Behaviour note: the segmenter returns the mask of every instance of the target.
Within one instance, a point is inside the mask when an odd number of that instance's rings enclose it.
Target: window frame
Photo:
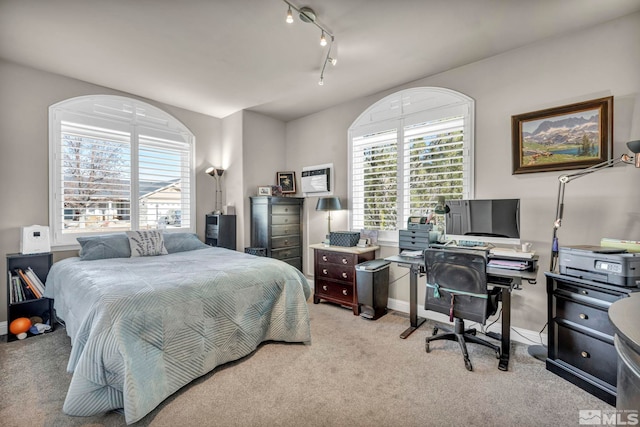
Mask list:
[[[149,129],[153,135],[174,136],[182,144],[186,144],[186,163],[180,163],[189,168],[181,175],[188,179],[188,202],[188,212],[184,212],[183,216],[188,218],[188,226],[164,230],[168,232],[195,232],[196,227],[195,156],[195,137],[191,131],[175,117],[152,105],[136,99],[112,95],[87,95],[64,100],[49,107],[49,220],[52,249],[60,250],[75,249],[79,247],[76,237],[122,232],[122,230],[101,229],[75,233],[62,233],[64,210],[57,209],[64,200],[61,196],[62,183],[61,172],[63,167],[61,163],[62,153],[62,123],[72,121],[89,126],[100,125],[104,128],[128,132],[130,139],[130,213],[130,230],[139,229],[140,219],[140,207],[138,194],[139,188],[139,178],[138,151],[140,145],[144,146],[145,142],[140,142],[140,128]]]
[[[354,230],[354,204],[353,185],[354,169],[353,146],[354,138],[371,133],[395,129],[397,142],[397,203],[398,211],[395,230],[378,230],[378,243],[383,244],[398,245],[398,230],[405,229],[410,213],[405,211],[405,195],[404,178],[405,172],[404,162],[405,128],[412,125],[456,114],[463,115],[464,142],[463,149],[464,175],[463,198],[474,198],[474,155],[475,103],[473,99],[457,91],[439,87],[418,87],[399,91],[385,97],[371,105],[353,122],[348,131],[348,156],[349,180],[348,184],[349,204],[348,222],[350,229]]]

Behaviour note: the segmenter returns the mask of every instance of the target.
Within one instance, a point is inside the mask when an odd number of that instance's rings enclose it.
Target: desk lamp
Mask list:
[[[624,154],[618,158],[611,159],[582,170],[569,174],[565,174],[558,177],[559,185],[556,208],[556,219],[554,223],[553,229],[552,248],[550,264],[550,271],[555,271],[556,263],[558,257],[559,247],[557,235],[557,230],[560,228],[564,209],[564,196],[565,186],[567,183],[584,176],[598,171],[621,162],[630,164],[635,157]],[[636,154],[634,163],[636,168],[640,168],[640,144],[640,140],[627,141],[627,147],[632,153]]]
[[[330,225],[331,219],[331,211],[341,210],[342,209],[339,197],[322,197],[318,199],[316,207],[316,211],[328,211],[328,232],[327,237],[331,233],[331,229]]]

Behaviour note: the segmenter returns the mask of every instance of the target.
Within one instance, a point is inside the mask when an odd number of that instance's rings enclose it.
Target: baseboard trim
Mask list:
[[[545,334],[540,335],[538,332],[515,327],[511,326],[511,341],[529,345],[546,345],[547,341],[547,335]],[[418,316],[439,322],[448,323],[450,319],[446,315],[430,311],[424,310],[424,308],[419,306],[418,309]],[[388,298],[387,308],[404,313],[409,314],[409,302]],[[496,322],[484,330],[501,334],[501,322]]]

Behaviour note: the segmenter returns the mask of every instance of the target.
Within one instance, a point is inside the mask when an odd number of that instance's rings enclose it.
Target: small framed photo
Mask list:
[[[271,195],[274,196],[279,197],[283,196],[282,187],[279,185],[272,185],[271,188]]]
[[[282,186],[282,194],[291,194],[296,193],[296,189],[295,172],[291,171],[284,172],[277,172],[277,185]]]
[[[272,194],[272,187],[270,186],[259,186],[258,189],[258,195],[261,196],[271,196]]]

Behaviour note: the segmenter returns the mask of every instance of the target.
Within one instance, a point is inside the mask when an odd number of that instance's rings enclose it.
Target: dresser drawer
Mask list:
[[[271,227],[271,235],[274,237],[294,235],[300,234],[300,229],[299,224],[291,224],[289,225],[279,225]]]
[[[598,331],[613,337],[614,333],[613,327],[609,320],[607,311],[603,309],[597,308],[561,297],[562,296],[555,296],[556,302],[556,318],[570,321],[584,327]]]
[[[300,215],[300,205],[282,205],[274,204],[271,211],[273,215],[293,215],[299,217]]]
[[[291,265],[301,271],[302,269],[302,259],[301,257],[298,257],[294,258],[289,258],[281,259],[281,261],[285,262]]]
[[[558,282],[556,292],[558,294],[562,294],[563,292],[575,294],[579,295],[582,298],[591,298],[595,304],[603,304],[603,302],[613,303],[619,299],[626,296],[626,294],[611,292],[607,292],[603,289],[594,289],[587,286],[583,286],[569,282]]]
[[[357,263],[357,257],[351,254],[342,253],[338,252],[324,251],[319,250],[316,255],[318,264],[335,264],[354,267]]]
[[[324,280],[320,278],[315,278],[315,290],[316,296],[336,301],[343,302],[350,305],[354,303],[354,287],[351,285],[346,285],[339,283]]]
[[[300,217],[296,215],[274,215],[271,217],[271,221],[272,225],[285,225],[296,224],[296,225],[300,223]]]
[[[274,249],[298,246],[300,245],[300,235],[290,235],[292,236],[273,237],[271,240],[271,247]]]
[[[271,251],[271,257],[282,260],[289,259],[287,258],[301,257],[301,249],[298,245],[298,247],[294,247],[279,249],[275,249]]]
[[[614,386],[614,388],[617,382],[617,358],[615,348],[613,344],[590,336],[557,323],[557,342],[562,344],[557,347],[557,358],[581,370]]]
[[[317,276],[323,278],[329,278],[349,282],[348,284],[351,285],[354,283],[355,269],[351,266],[346,266],[335,264],[327,264],[319,263],[319,269],[316,273]]]

